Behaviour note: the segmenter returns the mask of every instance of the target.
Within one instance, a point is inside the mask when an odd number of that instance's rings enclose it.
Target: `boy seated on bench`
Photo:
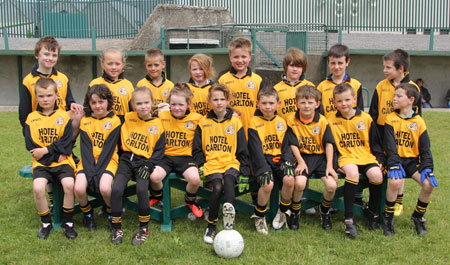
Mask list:
[[[422,186],[414,212],[411,217],[418,235],[423,236],[427,234],[427,230],[425,226],[426,221],[423,217],[430,200],[433,189],[438,186],[436,179],[433,173],[433,160],[430,148],[430,142],[425,123],[423,119],[415,110],[419,102],[420,95],[415,85],[408,83],[401,83],[396,87],[393,102],[394,111],[387,116],[384,131],[384,145],[387,155],[387,163],[389,183],[386,193],[386,203],[383,224],[383,234],[387,236],[394,236],[394,223],[393,219],[395,202],[399,188],[401,188],[402,180],[406,176],[411,177]]]
[[[380,229],[379,221],[379,217],[381,194],[381,185],[383,182],[382,165],[384,164],[384,154],[379,137],[377,128],[370,115],[357,108],[353,107],[356,100],[354,89],[348,83],[341,83],[334,88],[333,93],[334,104],[338,111],[328,117],[328,122],[334,137],[339,154],[338,159],[339,167],[345,172],[344,194],[345,216],[344,222],[345,226],[345,234],[351,238],[355,238],[358,234],[358,229],[354,218],[353,209],[355,194],[359,181],[360,172],[366,175],[369,180],[369,203],[367,211],[369,230]]]
[[[289,140],[292,150],[297,162],[297,166],[295,170],[295,180],[293,196],[292,213],[290,217],[289,228],[297,230],[299,226],[299,217],[301,205],[300,201],[307,184],[308,179],[314,174],[322,180],[325,186],[325,190],[323,194],[323,199],[319,209],[321,220],[321,225],[324,230],[330,230],[332,227],[331,215],[329,210],[337,187],[338,176],[335,170],[334,162],[335,144],[331,130],[325,117],[318,112],[317,110],[320,105],[321,95],[319,91],[309,84],[298,88],[296,94],[296,103],[298,110],[292,115],[288,117],[287,123],[289,127]]]
[[[248,133],[248,142],[250,155],[255,178],[259,188],[254,213],[251,218],[255,220],[255,227],[258,232],[267,235],[268,229],[266,222],[265,215],[267,211],[267,206],[273,186],[273,175],[283,181],[282,199],[284,194],[292,194],[293,182],[293,157],[286,137],[287,126],[285,120],[276,114],[276,110],[280,104],[280,100],[277,91],[271,87],[266,87],[259,91],[257,98],[257,109],[250,122]],[[286,189],[291,193],[285,192]]]
[[[42,225],[37,235],[40,239],[46,239],[53,228],[49,209],[45,194],[45,189],[49,180],[61,182],[64,192],[62,223],[63,232],[67,238],[72,239],[77,237],[72,220],[74,208],[74,173],[76,166],[71,154],[72,152],[72,126],[70,117],[66,111],[59,109],[56,103],[58,98],[57,85],[51,78],[42,77],[35,83],[35,93],[38,104],[36,110],[30,113],[27,118],[24,129],[26,147],[33,157],[33,183],[34,197],[37,208],[42,221]]]

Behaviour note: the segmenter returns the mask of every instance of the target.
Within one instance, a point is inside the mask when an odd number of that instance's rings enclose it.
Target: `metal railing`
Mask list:
[[[28,37],[33,37],[38,38],[45,35],[51,35],[61,38],[92,38],[92,29],[95,29],[97,38],[130,38],[134,37],[151,13],[156,5],[161,4],[174,3],[177,1],[171,0],[114,0],[110,1],[102,0],[93,0],[89,1],[83,0],[5,0],[0,2],[0,34],[4,35],[5,30],[9,37],[23,38]]]
[[[406,31],[423,32],[427,33],[431,30],[441,31],[448,34],[450,27],[450,0],[333,0],[248,0],[244,1],[238,0],[191,0],[186,2],[193,6],[210,6],[227,8],[233,17],[236,23],[251,23],[265,24],[276,23],[299,24],[326,24],[330,30],[367,31],[390,32],[399,32],[406,33]]]

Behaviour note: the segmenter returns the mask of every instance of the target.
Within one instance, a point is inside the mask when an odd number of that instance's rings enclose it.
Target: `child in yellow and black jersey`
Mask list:
[[[293,170],[293,157],[286,136],[287,126],[285,120],[276,114],[276,109],[280,104],[280,100],[276,91],[274,88],[264,88],[258,94],[257,109],[254,116],[251,121],[248,133],[248,144],[251,157],[252,167],[254,169],[253,174],[259,187],[254,213],[251,217],[255,220],[255,227],[258,232],[267,235],[268,229],[265,218],[265,214],[267,211],[267,205],[273,186],[274,176],[283,182],[282,195],[285,190],[290,188],[292,194],[294,168]]]
[[[260,88],[263,87],[262,82],[262,78],[251,70],[248,66],[252,56],[252,44],[250,40],[241,37],[232,40],[229,45],[229,58],[232,66],[229,72],[225,73],[219,78],[218,82],[227,86],[231,90],[233,99],[232,98],[231,106],[241,114],[240,116],[247,138],[247,133],[252,116],[253,117],[256,107],[257,96]]]
[[[355,194],[358,185],[360,172],[364,173],[369,180],[369,205],[367,210],[369,225],[369,229],[380,229],[379,220],[381,189],[381,185],[383,181],[382,168],[384,164],[384,155],[377,129],[375,124],[369,114],[353,108],[356,98],[353,88],[348,83],[343,83],[336,86],[333,91],[334,97],[334,102],[338,111],[327,119],[333,134],[339,155],[338,160],[339,166],[345,174],[344,194],[345,214],[345,234],[351,238],[355,238],[358,233],[353,214],[353,206]]]
[[[208,99],[212,109],[208,114],[201,119],[195,132],[193,148],[192,153],[196,162],[199,167],[203,167],[203,171],[207,182],[211,183],[212,191],[209,204],[210,210],[209,209],[208,226],[204,235],[204,241],[209,244],[213,243],[216,232],[216,225],[218,221],[219,201],[223,191],[224,195],[223,216],[225,229],[233,229],[235,212],[233,204],[235,199],[235,185],[239,180],[239,173],[245,176],[249,176],[250,172],[248,162],[248,152],[244,129],[240,120],[238,117],[233,116],[233,110],[227,106],[231,100],[231,93],[227,86],[220,84],[214,84],[211,88],[208,95]]]
[[[112,205],[112,223],[111,242],[114,244],[120,244],[123,240],[122,221],[121,217],[122,213],[122,200],[124,191],[130,179],[136,181],[136,191],[138,203],[139,229],[131,241],[132,245],[141,245],[147,240],[149,232],[148,225],[150,218],[150,209],[148,201],[148,196],[149,180],[153,179],[155,175],[159,175],[163,172],[162,168],[158,166],[160,164],[164,154],[164,130],[159,118],[152,117],[152,94],[148,87],[137,87],[132,94],[132,104],[134,111],[126,114],[121,129],[121,146],[123,153],[121,154],[118,168],[112,189],[111,201]]]
[[[327,119],[338,111],[333,103],[333,90],[336,85],[343,83],[349,84],[353,89],[356,96],[356,100],[353,106],[363,110],[364,108],[364,103],[362,93],[362,87],[359,81],[349,76],[346,70],[350,62],[349,53],[349,49],[347,46],[340,44],[335,44],[328,50],[328,65],[330,72],[329,76],[316,87],[321,93],[322,103],[319,109],[320,114],[323,114]]]
[[[100,193],[105,203],[109,222],[111,219],[111,190],[112,182],[118,166],[117,143],[120,136],[120,119],[112,112],[113,104],[113,96],[109,88],[104,84],[98,84],[90,87],[86,93],[84,103],[86,115],[82,118],[80,126],[80,141],[81,159],[78,165],[78,173],[76,177],[75,188],[75,195],[80,204],[80,208],[83,213],[83,224],[90,230],[95,230],[96,226],[94,220],[93,213],[93,209],[88,200],[88,193]]]
[[[293,194],[291,194],[292,200],[291,213],[288,224],[291,229],[298,229],[299,225],[299,217],[303,192],[307,185],[308,178],[313,174],[321,178],[325,187],[323,198],[320,208],[321,224],[323,229],[328,230],[332,228],[331,216],[329,211],[337,186],[338,177],[335,171],[334,160],[334,153],[335,149],[333,136],[325,117],[320,114],[316,111],[320,104],[320,92],[316,90],[313,86],[303,86],[298,88],[296,95],[296,99],[298,110],[294,115],[289,116],[287,122],[289,129],[288,133],[292,150],[297,162],[297,166],[295,170],[295,181]],[[286,213],[286,206],[280,202],[284,209],[280,214]]]
[[[197,193],[200,183],[200,177],[198,168],[192,156],[192,149],[196,127],[203,116],[195,112],[191,112],[190,108],[192,97],[192,92],[186,84],[177,83],[170,92],[168,100],[170,107],[170,112],[166,111],[160,113],[160,117],[165,131],[166,143],[165,156],[159,165],[164,169],[158,180],[163,180],[165,176],[172,172],[183,176],[187,181],[185,197],[185,203],[196,217],[201,217],[203,213],[202,209],[199,205],[197,199]],[[162,194],[162,181],[158,191],[151,191],[155,194]],[[155,204],[152,200],[150,203]]]
[[[213,83],[210,79],[216,75],[213,65],[212,57],[204,54],[194,54],[190,59],[188,63],[191,78],[187,84],[191,90],[193,94],[192,102],[190,110],[198,113],[202,115],[206,115],[211,109],[208,103],[207,97],[209,89]]]
[[[287,51],[285,56],[283,60],[283,66],[284,72],[282,76],[282,81],[281,81],[273,87],[277,91],[281,101],[281,105],[277,108],[277,112],[279,116],[286,120],[291,113],[295,113],[297,109],[296,102],[296,92],[298,88],[305,85],[309,85],[314,86],[313,83],[305,79],[305,75],[307,67],[307,57],[303,51],[294,47],[290,47]]]
[[[72,126],[70,118],[66,111],[60,109],[56,103],[58,98],[57,85],[51,78],[42,77],[36,82],[35,89],[35,95],[38,105],[35,110],[29,114],[25,123],[24,132],[26,147],[33,157],[33,163],[32,167],[33,175],[33,188],[35,201],[42,224],[37,236],[42,239],[46,239],[53,228],[49,208],[45,194],[45,189],[49,181],[59,181],[64,189],[64,199],[63,203],[62,228],[67,238],[72,239],[77,237],[77,233],[74,229],[72,219],[74,207],[74,193],[73,195],[75,163],[71,155],[72,149]]]
[[[103,71],[103,76],[92,80],[89,85],[90,87],[97,84],[104,84],[111,90],[113,97],[113,102],[112,111],[122,120],[125,113],[132,111],[131,102],[131,95],[134,89],[132,83],[124,77],[125,56],[120,50],[114,49],[106,49],[100,57],[101,64]]]
[[[170,91],[174,85],[171,81],[167,79],[167,75],[164,70],[166,63],[163,52],[158,48],[153,48],[148,50],[145,56],[145,61],[144,63],[147,70],[147,75],[137,83],[136,87],[148,87],[152,91],[153,99],[153,113],[164,110],[168,110],[167,99]]]
[[[421,185],[421,189],[415,210],[411,217],[418,235],[423,236],[427,234],[427,230],[425,226],[426,221],[423,217],[430,200],[433,189],[438,186],[436,179],[433,173],[433,160],[430,148],[430,142],[425,122],[422,117],[415,112],[416,106],[421,104],[420,95],[415,85],[407,83],[402,83],[396,87],[393,102],[394,111],[386,116],[384,132],[384,147],[387,154],[387,160],[388,176],[389,182],[386,194],[386,203],[383,224],[383,231],[384,235],[389,236],[394,235],[394,223],[393,219],[395,202],[404,177],[411,177]]]

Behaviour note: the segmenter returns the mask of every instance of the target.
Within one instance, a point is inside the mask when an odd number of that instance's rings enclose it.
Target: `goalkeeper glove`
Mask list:
[[[249,189],[249,177],[247,176],[240,175],[239,178],[239,185],[238,183],[239,188],[239,192],[241,193]]]
[[[401,164],[399,163],[397,164],[393,164],[393,165],[389,167],[387,175],[388,178],[393,179],[391,178],[399,179],[403,179],[406,175],[406,174]]]
[[[265,172],[257,177],[257,182],[260,187],[266,185],[266,184],[270,184],[270,181],[273,181],[273,173],[269,171]]]
[[[153,171],[154,167],[152,163],[150,162],[144,162],[139,168],[137,173],[137,177],[141,179],[148,179],[150,175]]]
[[[421,181],[422,185],[424,181],[427,177],[429,179],[430,183],[433,187],[437,187],[438,185],[437,181],[431,169],[423,169],[421,173]]]
[[[288,161],[284,161],[281,165],[280,168],[283,172],[284,175],[287,176],[294,176],[294,168],[292,163]]]

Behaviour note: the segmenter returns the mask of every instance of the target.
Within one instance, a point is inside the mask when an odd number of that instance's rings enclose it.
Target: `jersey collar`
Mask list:
[[[165,83],[166,79],[166,75],[165,71],[162,71],[161,75],[162,77],[162,81],[160,85],[158,86],[155,85],[152,78],[147,74],[145,77],[154,87],[159,87],[163,85]]]
[[[229,72],[234,76],[234,77],[239,79],[243,79],[247,76],[251,76],[252,75],[252,71],[250,67],[247,67],[247,71],[245,75],[244,76],[239,78],[239,77],[236,76],[237,72],[232,66]]]
[[[120,73],[117,80],[112,80],[110,76],[104,72],[103,73],[102,77],[109,83],[116,84],[114,83],[120,82],[123,78],[124,80],[124,72]]]
[[[44,115],[42,111],[43,111],[42,107],[38,104],[36,108],[36,112],[37,110],[41,115],[46,116],[50,116],[54,114],[59,108],[56,103],[55,101],[55,104],[53,108],[53,111],[48,115]]]
[[[255,116],[257,116],[265,120],[267,120],[264,116],[260,109],[256,109],[254,115]],[[277,113],[275,110],[274,116],[269,120],[267,121],[271,121],[275,119],[277,115]]]
[[[231,108],[227,107],[227,111],[224,117],[224,120],[220,122],[224,122],[224,121],[232,118],[233,114],[233,110]],[[207,114],[207,118],[210,118],[215,120],[216,122],[217,120],[217,116],[212,108]]]
[[[57,71],[56,71],[55,67],[52,68],[51,73],[47,75],[48,74],[44,74],[38,71],[38,67],[39,67],[38,63],[35,63],[32,68],[31,74],[34,76],[50,77],[52,75],[57,75]]]
[[[318,122],[320,118],[320,112],[319,114],[318,109],[316,109],[314,115],[313,119],[311,123],[314,122]],[[295,118],[299,121],[304,124],[307,124],[303,122],[300,117],[300,111],[298,108],[297,111],[295,113]]]
[[[356,111],[354,116],[353,116],[349,119],[353,119],[353,117],[354,117],[361,114],[362,112],[360,109],[356,108],[355,109]],[[336,117],[339,117],[345,119],[347,118],[343,117],[342,113],[340,113],[339,109],[336,114]]]
[[[188,110],[187,108],[185,115],[181,117],[176,117],[172,115],[172,113],[169,114],[173,117],[173,118],[178,120],[182,120],[186,117],[191,113],[189,108]]]
[[[213,83],[214,85],[214,82],[208,79],[207,78],[207,83],[202,86],[199,86],[198,83],[191,78],[190,78],[188,82],[190,85],[200,88],[204,88],[212,85]]]
[[[351,77],[347,74],[349,73],[345,73],[343,80],[345,82],[349,82],[351,81]],[[334,83],[333,79],[332,78],[332,77],[333,76],[331,72],[327,77],[327,81],[328,80]]]
[[[113,111],[109,111],[107,115],[101,118],[100,118],[97,120],[101,120],[108,117],[110,118],[114,116],[114,115]],[[88,112],[84,112],[86,113],[85,116],[95,118],[93,119],[97,119],[98,118],[96,118],[92,116],[92,112],[90,111]]]
[[[419,115],[414,108],[413,106],[413,113],[411,117],[406,117],[406,118],[401,116],[400,114],[400,110],[399,109],[395,109],[394,111],[399,118],[406,120],[411,119],[418,115]]]
[[[292,87],[294,87],[301,83],[305,78],[305,76],[303,73],[300,77],[299,80],[298,80],[292,85],[290,81],[287,80],[286,72],[285,74],[284,72],[281,76],[282,79],[285,83],[286,84]]]

